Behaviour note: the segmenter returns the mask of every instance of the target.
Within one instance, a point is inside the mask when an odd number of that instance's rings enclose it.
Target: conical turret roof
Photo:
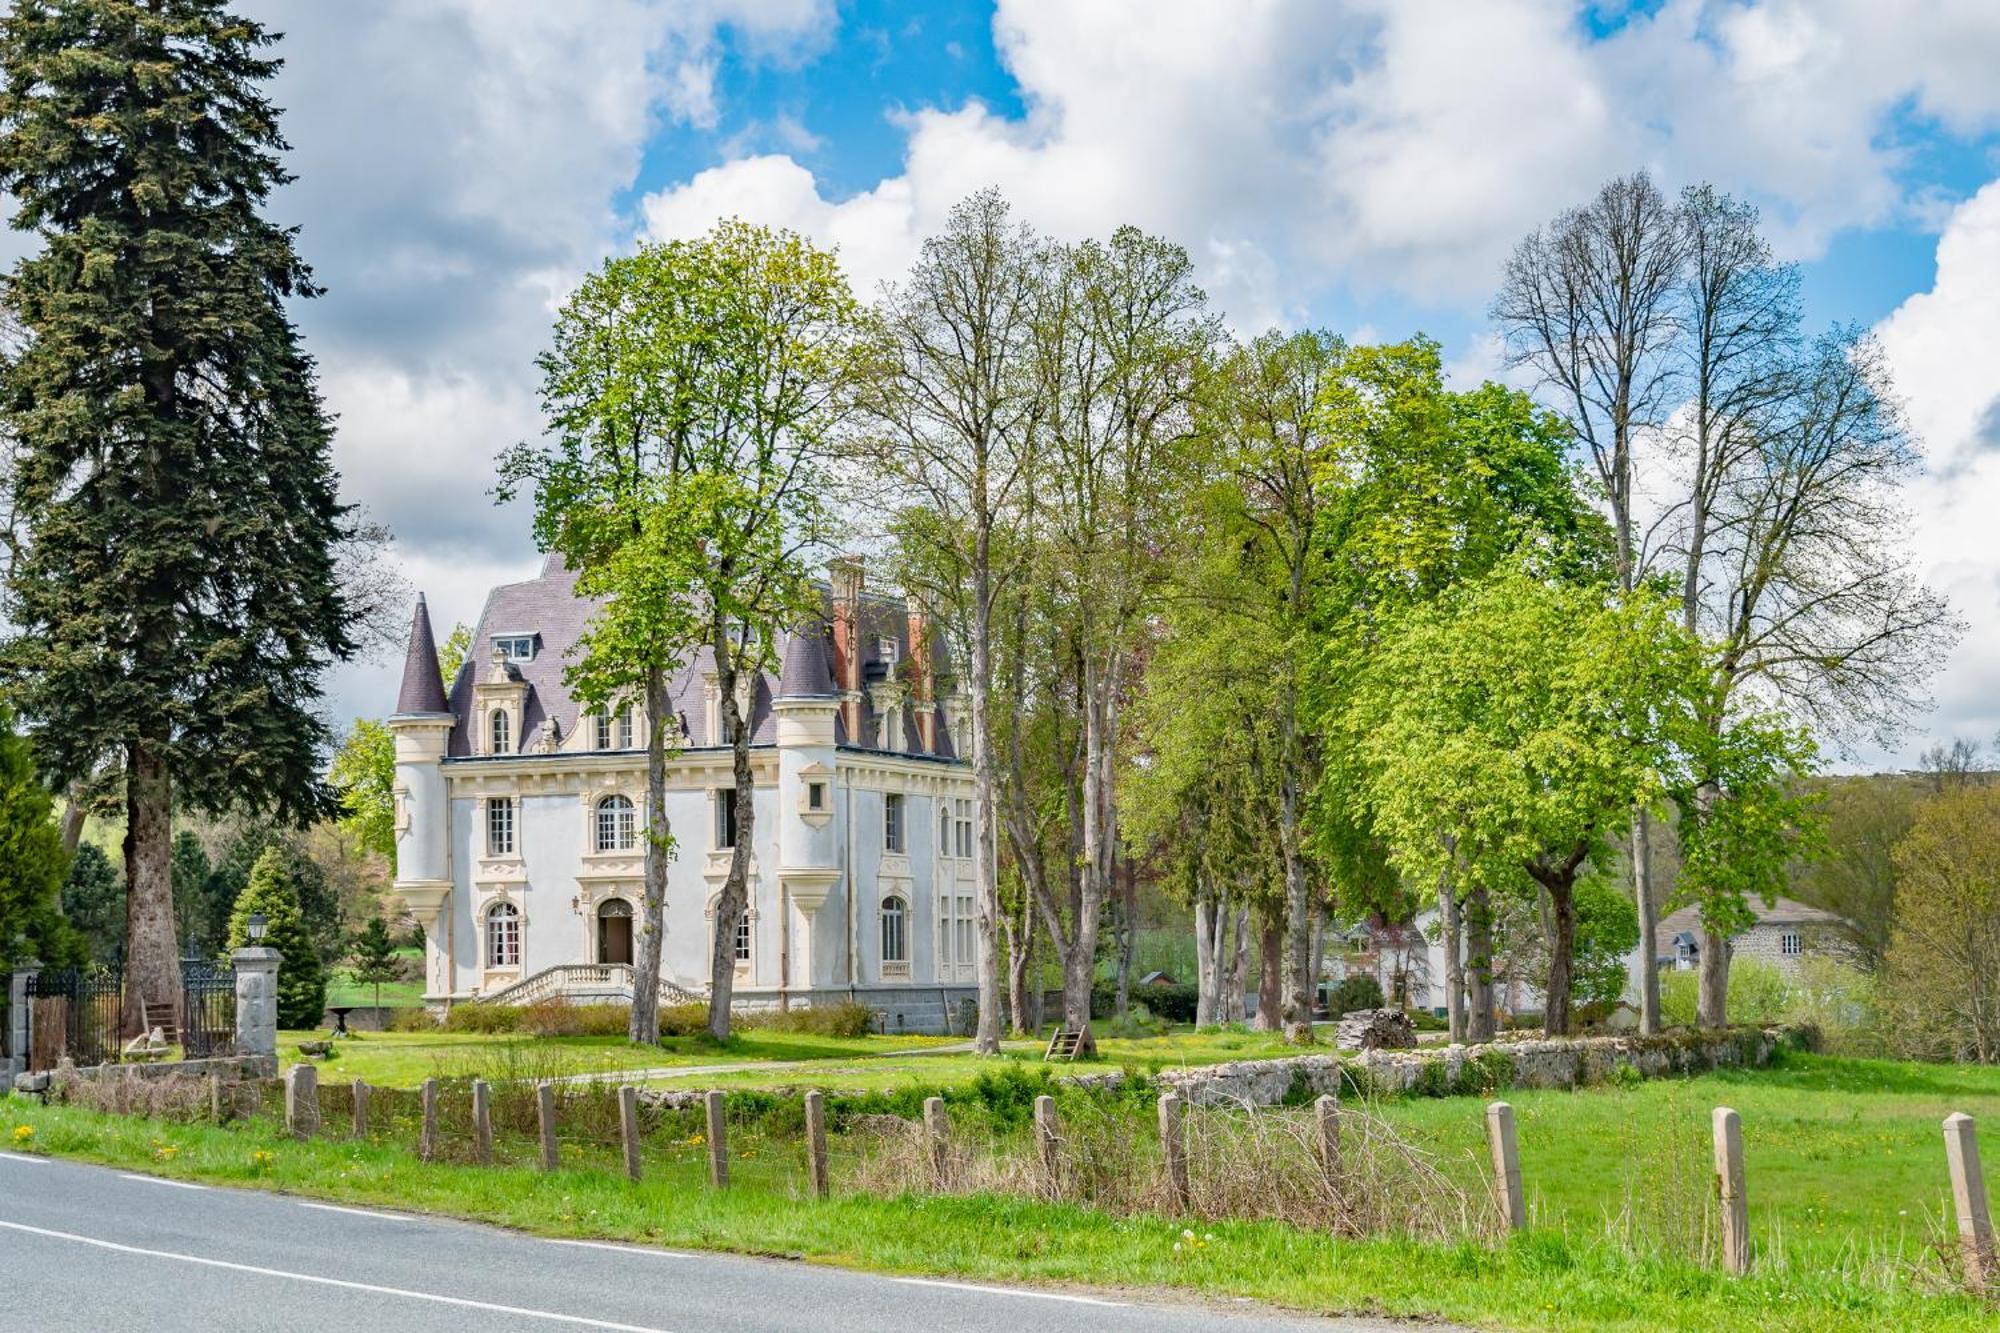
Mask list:
[[[419,593],[415,608],[397,706],[397,713],[443,713],[450,711],[441,678],[436,646],[424,596]]]

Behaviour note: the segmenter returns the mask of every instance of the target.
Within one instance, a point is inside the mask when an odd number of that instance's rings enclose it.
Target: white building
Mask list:
[[[669,761],[666,814],[675,847],[668,875],[662,972],[673,999],[706,993],[716,900],[728,871],[735,831],[731,751],[723,739],[712,655],[705,650],[670,682],[673,715],[653,720],[636,703],[592,714],[570,697],[562,675],[593,607],[555,557],[536,579],[491,592],[465,664],[446,693],[427,612],[419,598],[396,713],[396,888],[426,930],[426,1002],[630,995],[635,923],[642,896],[647,728],[675,727],[680,754]],[[756,800],[747,915],[735,928],[735,1003],[748,1007],[854,998],[877,1009],[887,1030],[961,1030],[974,987],[973,783],[954,741],[968,732],[963,696],[940,694],[941,654],[917,604],[865,593],[859,561],[833,564],[822,620],[784,639],[778,674],[743,680],[742,714],[751,719]]]

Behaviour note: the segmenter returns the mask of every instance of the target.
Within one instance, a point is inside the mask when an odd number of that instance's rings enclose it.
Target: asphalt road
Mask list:
[[[586,1329],[722,1333],[744,1330],[908,1329],[1024,1333],[1081,1329],[1279,1333],[1408,1327],[1367,1320],[1318,1320],[1202,1306],[1142,1303],[1137,1298],[886,1277],[803,1263],[541,1239],[505,1230],[424,1216],[337,1207],[259,1191],[192,1186],[85,1165],[0,1151],[0,1294],[8,1326],[45,1331],[150,1330],[354,1330],[361,1333]]]

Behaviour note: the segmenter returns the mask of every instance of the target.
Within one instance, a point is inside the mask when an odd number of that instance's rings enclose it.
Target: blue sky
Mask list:
[[[2000,4],[1979,0],[1886,6],[1873,0],[1680,0],[1575,6],[1550,0],[1098,0],[900,5],[863,0],[349,0],[244,0],[251,12],[288,32],[278,92],[300,180],[277,201],[329,292],[299,313],[342,425],[338,454],[349,495],[396,528],[400,563],[446,621],[475,618],[486,586],[534,569],[524,514],[488,498],[495,453],[538,432],[532,363],[555,307],[583,271],[644,237],[691,234],[732,213],[800,229],[838,248],[862,291],[897,275],[954,201],[994,183],[1037,228],[1073,238],[1131,221],[1183,243],[1234,330],[1319,323],[1357,338],[1437,337],[1458,379],[1503,374],[1484,313],[1506,252],[1520,236],[1616,174],[1645,167],[1670,189],[1703,179],[1760,205],[1779,250],[1801,263],[1809,324],[1854,323],[1878,332],[1938,475],[1911,490],[1913,564],[1957,603],[1971,630],[1934,686],[1940,706],[1900,742],[1847,756],[1853,764],[1907,763],[1931,735],[1992,739],[2000,727],[2000,562],[1985,521],[2000,501],[2000,145]],[[381,662],[339,669],[332,704],[341,717],[383,711],[394,668]]]

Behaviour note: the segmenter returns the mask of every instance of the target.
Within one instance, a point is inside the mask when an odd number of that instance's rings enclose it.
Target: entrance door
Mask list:
[[[622,964],[629,965],[633,962],[632,943],[632,906],[621,899],[612,899],[601,905],[598,915],[598,961],[602,964]]]

